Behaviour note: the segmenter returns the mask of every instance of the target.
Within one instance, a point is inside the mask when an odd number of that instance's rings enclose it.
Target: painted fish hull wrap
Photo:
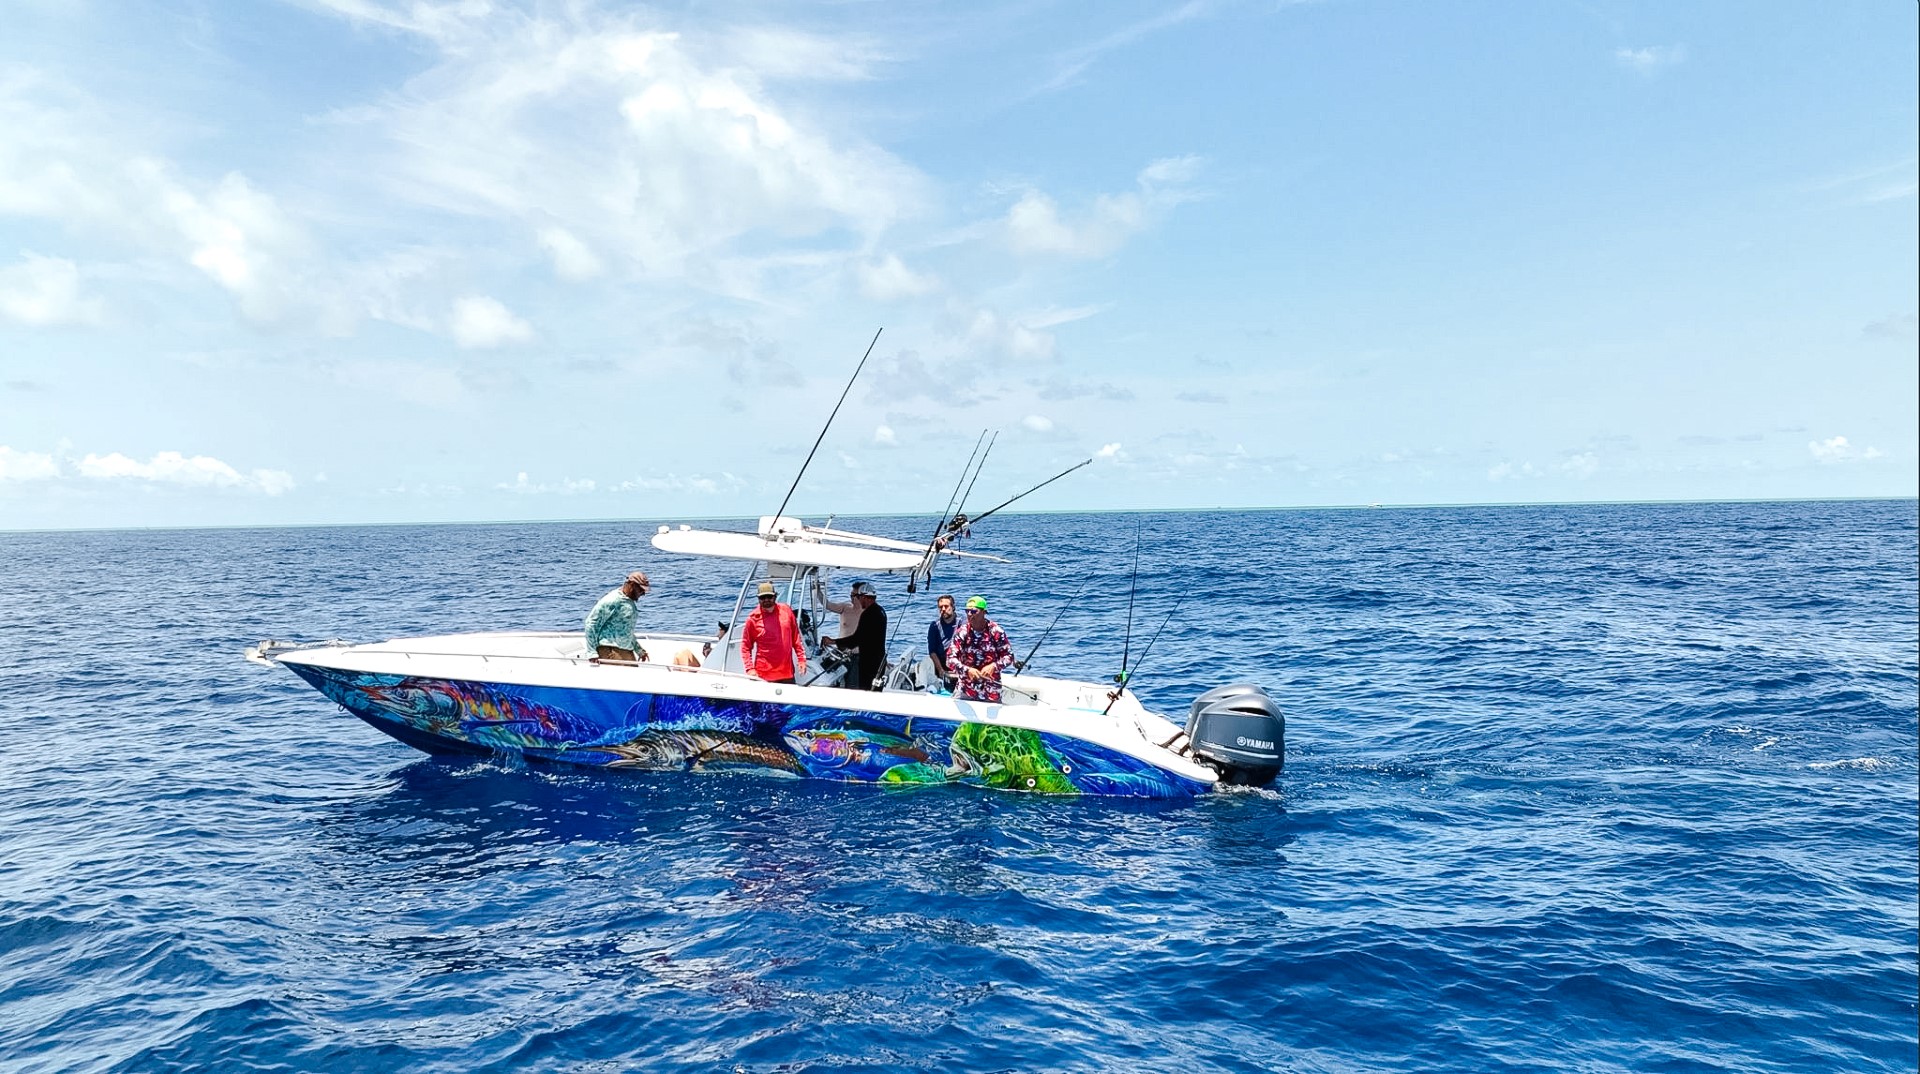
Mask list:
[[[428,753],[514,752],[533,760],[598,767],[690,771],[750,769],[801,777],[898,786],[953,783],[1046,794],[1179,799],[1211,789],[1208,785],[1090,742],[1016,727],[920,717],[910,720],[897,714],[750,700],[474,682],[345,671],[292,663],[289,668],[345,709],[398,740]]]

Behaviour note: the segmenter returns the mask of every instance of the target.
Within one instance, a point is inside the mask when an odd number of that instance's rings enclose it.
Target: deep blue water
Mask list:
[[[1135,529],[1143,539],[1132,650],[1178,607],[1135,682],[1149,703],[1176,713],[1202,688],[1247,677],[1268,684],[1289,712],[1289,766],[1272,790],[1149,805],[1033,798],[959,788],[895,791],[749,775],[602,774],[424,757],[364,726],[283,671],[243,663],[241,648],[264,637],[353,640],[487,628],[568,628],[632,566],[653,574],[644,622],[692,630],[729,613],[738,581],[730,570],[652,552],[643,523],[0,535],[0,1070],[474,1070],[1913,1071],[1917,1061],[1916,504],[1910,501],[995,517],[972,543],[1015,564],[949,568],[935,588],[986,593],[1021,653],[1068,606],[1035,669],[1098,678],[1118,670]],[[929,600],[881,585],[906,645],[923,633]],[[861,520],[869,530],[918,537],[926,520]]]

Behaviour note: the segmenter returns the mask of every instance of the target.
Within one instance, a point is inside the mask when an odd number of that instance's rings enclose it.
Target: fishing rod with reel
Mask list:
[[[883,331],[883,327],[877,330],[835,404],[809,452],[768,525],[768,537],[778,533],[785,510],[850,392],[871,355]],[[754,573],[751,568],[740,589],[730,624],[740,622],[747,598],[747,592],[753,581]],[[819,648],[817,628],[813,622],[807,622],[806,627],[809,638],[814,641],[816,652]],[[800,614],[811,620],[810,609],[803,609]],[[818,679],[823,672],[816,672],[811,682]],[[725,667],[726,658],[723,654],[721,667]]]
[[[981,454],[981,443],[987,440],[987,453],[990,454],[993,441],[988,441],[988,431],[983,429],[941,514],[936,518],[928,552],[923,557],[921,563],[909,572],[907,591],[910,595],[917,592],[920,573],[925,570],[929,582],[931,571],[930,557],[937,551],[943,529],[950,526],[949,519],[962,517],[957,514],[958,507],[965,503],[960,487],[965,484],[969,496],[972,486],[968,481],[969,472],[977,480],[979,469],[975,465],[975,459],[979,459],[979,468],[984,466],[985,456]],[[997,441],[997,431],[993,438]]]
[[[1103,711],[1103,715],[1110,713],[1113,706],[1128,690],[1139,667],[1150,653],[1158,638],[1184,602],[1183,597],[1168,613],[1143,651],[1142,656],[1134,662],[1131,668],[1123,669],[1116,677],[1116,688],[1109,693],[1108,705]]]
[[[1006,507],[1092,463],[1091,457],[1029,488],[977,516],[962,521],[962,526],[969,527],[982,521]],[[954,531],[951,527],[947,533],[937,537],[929,544],[923,555],[921,564],[913,570],[918,577],[921,585],[930,583],[933,563],[939,551],[944,547]]]

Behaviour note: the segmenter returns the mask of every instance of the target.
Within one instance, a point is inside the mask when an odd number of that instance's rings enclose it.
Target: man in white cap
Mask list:
[[[646,662],[648,656],[635,637],[638,598],[650,592],[650,581],[644,572],[637,570],[629,574],[621,586],[610,591],[598,601],[586,617],[585,632],[587,649],[603,661],[618,663]]]
[[[877,602],[877,594],[870,583],[859,581],[852,586],[852,602],[860,607],[857,625],[849,636],[821,638],[822,649],[838,647],[854,658],[854,673],[843,685],[857,689],[879,689],[878,680],[886,665],[885,645],[887,628],[887,613]]]
[[[778,601],[777,588],[769,581],[761,581],[757,596],[757,607],[747,615],[741,633],[740,651],[743,665],[751,675],[769,682],[791,684],[795,682],[797,674],[806,672],[806,663],[804,646],[792,607]]]

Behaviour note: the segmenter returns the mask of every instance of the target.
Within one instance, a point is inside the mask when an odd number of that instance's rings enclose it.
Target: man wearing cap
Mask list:
[[[1002,699],[1001,679],[1004,671],[1013,667],[1014,660],[1009,639],[1003,630],[987,616],[987,600],[981,596],[971,596],[966,603],[967,613],[965,621],[957,628],[947,648],[946,659],[948,673],[958,677],[956,695],[962,699],[998,703]]]
[[[879,689],[878,680],[886,664],[885,644],[887,627],[886,611],[877,603],[877,595],[872,584],[862,581],[853,584],[851,602],[859,606],[857,625],[850,635],[834,638],[822,638],[822,647],[834,646],[857,656],[855,673],[844,685],[857,689]]]
[[[621,586],[610,591],[597,602],[585,619],[586,648],[604,662],[634,663],[648,660],[647,654],[634,636],[637,617],[637,599],[650,591],[650,581],[643,571],[635,571],[629,574]]]
[[[741,634],[741,661],[752,676],[774,683],[793,684],[798,673],[806,671],[805,652],[793,610],[777,600],[777,589],[770,581],[762,581],[758,590],[757,607],[747,615]]]

